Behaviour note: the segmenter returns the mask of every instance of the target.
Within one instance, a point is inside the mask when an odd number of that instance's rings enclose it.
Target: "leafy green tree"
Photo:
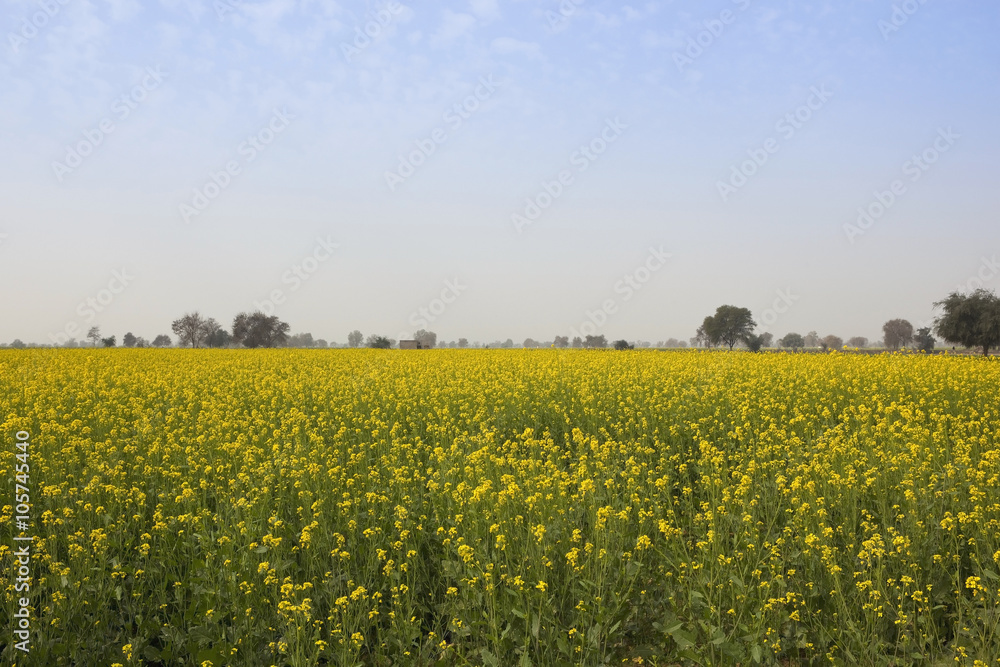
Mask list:
[[[105,348],[115,347],[116,343],[116,336],[109,336],[111,337],[102,338],[101,343]]]
[[[271,347],[278,347],[283,345],[288,341],[289,324],[280,320],[276,315],[268,316],[258,310],[252,313],[240,313],[234,318],[232,334],[232,341],[248,348]]]
[[[783,348],[799,349],[805,347],[805,342],[803,336],[797,333],[789,333],[777,342]]]
[[[747,347],[752,352],[759,352],[764,347],[767,340],[765,336],[767,334],[750,334],[743,341]]]
[[[226,329],[218,328],[206,338],[206,345],[211,348],[220,348],[227,347],[232,341],[232,336]]]
[[[152,343],[153,347],[169,347],[173,344],[169,336],[165,334],[160,334],[155,337]]]
[[[378,349],[389,349],[392,347],[392,343],[390,339],[384,336],[374,334],[369,336],[366,342],[366,346],[369,348]]]
[[[627,340],[621,339],[616,341],[615,341],[613,345],[615,350],[621,351],[634,349],[634,345],[631,345]]]
[[[127,332],[123,337],[123,345],[128,348],[135,347],[138,339],[131,332]]]
[[[354,330],[348,334],[348,343],[349,347],[356,348],[360,347],[362,345],[364,338],[362,332],[358,330]]]
[[[932,336],[930,327],[924,327],[919,329],[918,329],[914,337],[914,343],[915,349],[925,352],[933,352],[936,342],[935,338]]]
[[[604,334],[600,335],[586,335],[583,345],[587,348],[605,348],[609,345]]]
[[[715,315],[706,317],[702,325],[704,334],[713,345],[724,344],[728,346],[731,351],[737,343],[747,340],[753,334],[756,324],[749,309],[728,305],[724,305],[717,308]]]
[[[982,347],[984,357],[988,355],[991,348],[1000,347],[1000,298],[993,292],[982,289],[978,289],[967,295],[953,292],[945,299],[934,304],[945,312],[935,320],[935,330],[944,340],[971,348]]]

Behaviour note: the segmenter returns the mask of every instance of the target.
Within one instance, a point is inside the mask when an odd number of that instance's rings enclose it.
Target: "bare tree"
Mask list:
[[[87,337],[91,342],[94,347],[101,341],[101,334],[99,326],[92,326],[87,333]]]
[[[821,343],[824,349],[832,349],[836,350],[841,349],[843,345],[843,341],[840,337],[833,335],[829,335],[824,337],[821,341]]]
[[[430,349],[436,346],[437,334],[432,332],[421,329],[417,331],[413,334],[413,339],[417,341],[423,349]]]
[[[907,345],[912,341],[914,332],[912,324],[904,319],[894,319],[888,321],[883,325],[884,341],[885,347],[891,350],[896,350]]]
[[[187,313],[183,316],[172,323],[172,330],[174,334],[178,336],[180,346],[198,347],[205,338],[206,327],[209,321],[215,322],[212,320],[206,320],[196,311],[191,313]]]

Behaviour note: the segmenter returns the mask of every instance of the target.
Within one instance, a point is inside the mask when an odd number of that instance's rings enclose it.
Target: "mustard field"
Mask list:
[[[0,468],[5,485],[0,500],[1,663],[23,665],[531,665],[676,664],[999,665],[1000,654],[1000,362],[956,356],[546,350],[0,350]],[[30,537],[30,653],[15,648],[19,607],[17,537]],[[30,489],[30,528],[18,531],[15,483]]]

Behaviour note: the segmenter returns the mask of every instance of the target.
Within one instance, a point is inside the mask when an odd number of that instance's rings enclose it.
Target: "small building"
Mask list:
[[[420,341],[414,340],[399,340],[399,349],[429,349],[428,346],[423,345]]]

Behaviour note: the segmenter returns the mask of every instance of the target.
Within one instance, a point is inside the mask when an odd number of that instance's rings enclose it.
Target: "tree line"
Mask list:
[[[808,348],[830,349],[875,347],[896,350],[909,347],[926,352],[933,351],[937,343],[936,335],[949,343],[982,350],[984,355],[1000,347],[1000,300],[994,292],[979,289],[967,294],[955,292],[933,305],[943,313],[935,319],[932,326],[916,328],[907,320],[898,318],[889,320],[882,326],[883,340],[871,344],[866,337],[855,336],[845,340],[835,335],[819,336],[814,330],[804,335],[792,332],[775,341],[769,332],[756,333],[757,325],[749,309],[730,305],[719,306],[713,315],[706,316],[689,343],[672,338],[654,344],[644,341],[631,342],[622,339],[609,343],[605,335],[569,336],[556,335],[551,341],[538,341],[529,337],[518,345],[510,338],[482,344],[463,338],[438,344],[437,333],[420,329],[411,336],[424,349],[437,347],[456,348],[585,348],[596,349],[612,347],[619,350],[642,348],[726,347],[731,350],[738,346],[754,351],[775,346],[793,350]],[[257,311],[236,314],[230,328],[226,329],[213,318],[194,312],[187,313],[172,322],[171,329],[182,347],[243,347],[247,348],[300,347],[327,347],[329,343],[308,333],[290,334],[290,325],[276,316]],[[390,349],[397,346],[399,341],[380,334],[365,335],[355,329],[347,335],[347,347],[358,348]],[[129,332],[123,336],[122,345],[126,347],[170,347],[174,343],[168,334],[159,334],[150,342]],[[86,335],[93,346],[116,347],[116,336],[103,337],[99,327],[93,326]],[[20,348],[28,346],[16,339],[9,347]]]
[[[946,298],[933,304],[943,313],[934,320],[933,327],[922,327],[915,330],[912,324],[904,319],[891,319],[883,324],[883,346],[894,351],[911,345],[916,350],[932,352],[936,344],[935,333],[945,341],[968,348],[979,348],[986,357],[992,349],[1000,348],[1000,300],[995,293],[979,288],[970,294],[952,293]],[[772,345],[771,333],[754,333],[757,326],[749,309],[724,304],[712,315],[705,317],[692,342],[699,346],[714,347],[726,346],[731,350],[738,344],[754,352]],[[841,337],[830,335],[821,338],[813,331],[806,336],[791,332],[776,342],[778,346],[794,350],[809,347],[819,347],[823,349],[840,349],[844,347],[868,347],[868,340],[862,336],[848,339],[846,346]]]

